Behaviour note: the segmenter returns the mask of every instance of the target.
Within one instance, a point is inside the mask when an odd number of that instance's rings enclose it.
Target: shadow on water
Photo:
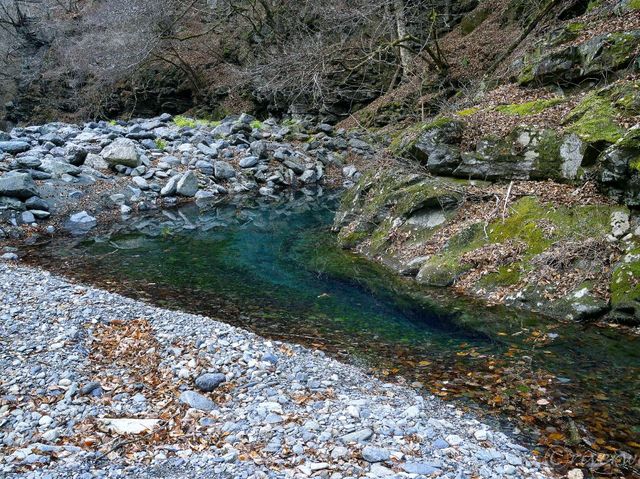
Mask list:
[[[526,434],[520,438],[535,444],[561,466],[571,464],[587,467],[592,454],[604,454],[606,462],[625,460],[629,464],[640,449],[640,401],[640,350],[638,340],[610,329],[548,320],[532,314],[521,314],[460,299],[445,292],[425,289],[375,264],[338,248],[329,229],[337,203],[336,196],[302,196],[296,200],[278,203],[249,200],[198,207],[194,205],[137,216],[114,226],[109,231],[76,241],[57,241],[28,256],[34,264],[159,305],[204,314],[276,339],[294,341],[321,348],[345,360],[362,364],[383,378],[402,377],[443,398],[462,399],[466,405],[499,415],[512,432],[516,427]],[[633,471],[633,466],[592,466],[599,474],[620,470]]]

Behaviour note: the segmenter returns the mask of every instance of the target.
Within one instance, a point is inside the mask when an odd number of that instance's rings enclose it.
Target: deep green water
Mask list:
[[[518,314],[453,297],[444,292],[423,289],[370,262],[338,248],[330,229],[337,201],[327,197],[302,198],[284,203],[262,203],[222,204],[200,209],[194,205],[133,218],[103,234],[74,243],[57,243],[40,250],[37,261],[45,266],[164,306],[206,314],[270,337],[320,346],[346,360],[364,364],[391,376],[398,374],[415,381],[460,381],[465,371],[485,367],[493,358],[517,377],[550,377],[549,394],[558,412],[570,408],[579,427],[591,413],[604,418],[595,425],[584,426],[591,434],[629,449],[625,444],[640,436],[640,351],[638,340],[610,329],[548,320],[532,314]],[[454,396],[480,398],[484,388],[475,386]],[[520,392],[532,386],[525,378],[518,387]],[[525,414],[516,408],[512,416]],[[563,424],[555,418],[550,424]]]

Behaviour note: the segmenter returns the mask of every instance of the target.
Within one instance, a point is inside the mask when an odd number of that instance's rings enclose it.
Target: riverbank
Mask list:
[[[3,263],[0,267],[3,312],[2,394],[2,472],[10,477],[56,477],[135,476],[139,477],[216,475],[220,477],[374,477],[432,475],[457,477],[464,472],[481,476],[550,477],[524,448],[514,444],[505,436],[435,398],[424,398],[407,386],[383,383],[356,369],[299,346],[267,340],[209,318],[160,309],[104,291],[74,284],[39,270]],[[143,429],[140,435],[122,435],[124,427]],[[136,419],[128,422],[113,421],[109,418]]]

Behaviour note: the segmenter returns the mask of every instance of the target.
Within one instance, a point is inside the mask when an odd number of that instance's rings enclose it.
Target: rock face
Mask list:
[[[525,58],[518,81],[522,84],[570,84],[594,75],[598,77],[617,70],[626,66],[634,60],[637,45],[640,40],[640,30],[611,33],[598,36],[578,45],[572,45],[550,53],[542,53],[548,50],[544,47]]]
[[[600,180],[605,191],[619,202],[624,203],[632,207],[640,207],[640,127],[631,128],[622,140],[608,148],[602,155]]]
[[[35,183],[29,174],[25,173],[13,173],[11,174],[0,177],[0,196],[5,196],[26,199],[38,195],[38,190]]]
[[[118,138],[109,145],[104,148],[101,153],[102,158],[111,166],[122,165],[134,168],[140,165],[140,158],[133,140],[125,138]]]
[[[615,205],[602,196],[593,197],[594,204],[555,202],[554,196],[545,197],[546,184],[527,185],[526,194],[511,192],[512,198],[506,209],[500,203],[496,209],[496,197],[504,202],[509,186],[463,181],[408,172],[398,168],[366,173],[345,196],[334,223],[342,247],[356,249],[407,276],[414,276],[419,283],[434,287],[447,287],[455,285],[470,294],[490,300],[499,294],[507,304],[561,318],[584,320],[611,314],[630,324],[640,320],[640,289],[632,279],[640,275],[640,245],[640,234],[630,235],[629,209]],[[561,283],[540,281],[536,274],[561,257],[576,257],[563,267],[563,273],[570,272],[575,279]],[[635,248],[622,263],[615,265],[613,276],[607,269],[610,256],[618,242],[625,249]],[[610,283],[611,305],[593,285]],[[557,190],[570,199],[577,187],[569,185],[556,185]],[[592,281],[578,280],[589,275],[598,270],[600,275]],[[468,201],[467,191],[473,191],[474,200]],[[598,251],[597,255],[590,255],[589,251]],[[473,211],[483,211],[475,217]],[[539,187],[540,197],[535,194]]]
[[[460,146],[464,125],[463,121],[442,119],[425,126],[423,132],[404,150],[408,155],[422,162],[430,173],[441,176],[451,176],[465,179],[498,180],[537,180],[552,179],[558,181],[568,181],[575,180],[583,163],[587,146],[578,135],[571,133],[561,135],[552,130],[543,130],[533,127],[518,127],[503,139],[498,140],[490,138],[480,139],[474,151],[461,152]]]

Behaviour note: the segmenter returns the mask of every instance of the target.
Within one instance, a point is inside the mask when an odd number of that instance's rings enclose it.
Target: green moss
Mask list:
[[[350,231],[342,230],[338,235],[338,242],[342,248],[349,249],[354,247],[369,237],[369,233],[366,231],[357,230],[355,231]]]
[[[263,128],[263,126],[262,122],[258,120],[255,120],[250,123],[251,128],[259,130]]]
[[[156,149],[163,150],[166,148],[167,145],[165,140],[159,138],[155,140]]]
[[[117,124],[116,120],[110,120],[109,119],[108,124],[112,126],[116,126]]]
[[[601,6],[603,2],[603,0],[590,0],[587,7],[587,12],[589,12]]]
[[[456,115],[463,117],[471,116],[481,111],[481,109],[476,107],[466,109],[456,112]]]
[[[631,0],[628,5],[630,10],[640,10],[640,0]]]
[[[624,260],[613,272],[610,285],[611,297],[612,306],[615,306],[626,303],[631,303],[640,300],[640,260],[625,262]],[[640,255],[640,249],[638,247],[630,253],[635,256]]]
[[[575,22],[568,24],[565,28],[569,33],[578,34],[582,32],[586,29],[586,25],[583,23],[578,22]]]
[[[173,122],[177,127],[182,128],[184,127],[193,128],[197,125],[195,120],[181,115],[180,115],[173,117]]]
[[[503,244],[510,241],[522,243],[526,246],[521,258],[514,258],[515,263],[501,266],[497,273],[490,274],[483,282],[484,287],[516,284],[524,273],[534,267],[530,261],[553,245],[563,241],[577,241],[591,237],[602,237],[609,233],[611,212],[622,208],[603,205],[590,205],[569,207],[541,204],[536,197],[523,197],[511,207],[511,213],[507,218],[495,220],[487,226],[485,236],[485,227],[479,223],[452,237],[444,250],[427,261],[423,274],[428,284],[433,284],[435,277],[438,281],[461,274],[465,270],[459,263],[462,256],[490,244]],[[438,268],[442,268],[443,272],[438,274]]]
[[[514,285],[519,283],[521,278],[521,263],[516,263],[499,267],[497,272],[486,275],[480,280],[480,284],[486,287],[498,286],[502,287]]]
[[[181,128],[186,127],[190,128],[194,128],[198,126],[210,127],[214,127],[218,126],[222,123],[219,121],[204,119],[196,119],[188,117],[182,115],[178,115],[173,118],[173,122],[177,127]]]
[[[608,95],[599,90],[588,95],[573,109],[565,119],[563,123],[568,126],[567,130],[575,133],[587,142],[595,142],[602,141],[614,143],[623,137],[624,131],[617,121],[618,112],[612,104]]]
[[[460,28],[463,34],[467,35],[471,33],[480,25],[487,19],[491,12],[489,9],[483,8],[478,8],[463,18],[460,24]]]
[[[560,98],[552,98],[554,99],[538,100],[519,104],[503,105],[496,107],[496,110],[507,115],[522,116],[534,115],[542,112],[547,109],[562,103],[564,100]]]

